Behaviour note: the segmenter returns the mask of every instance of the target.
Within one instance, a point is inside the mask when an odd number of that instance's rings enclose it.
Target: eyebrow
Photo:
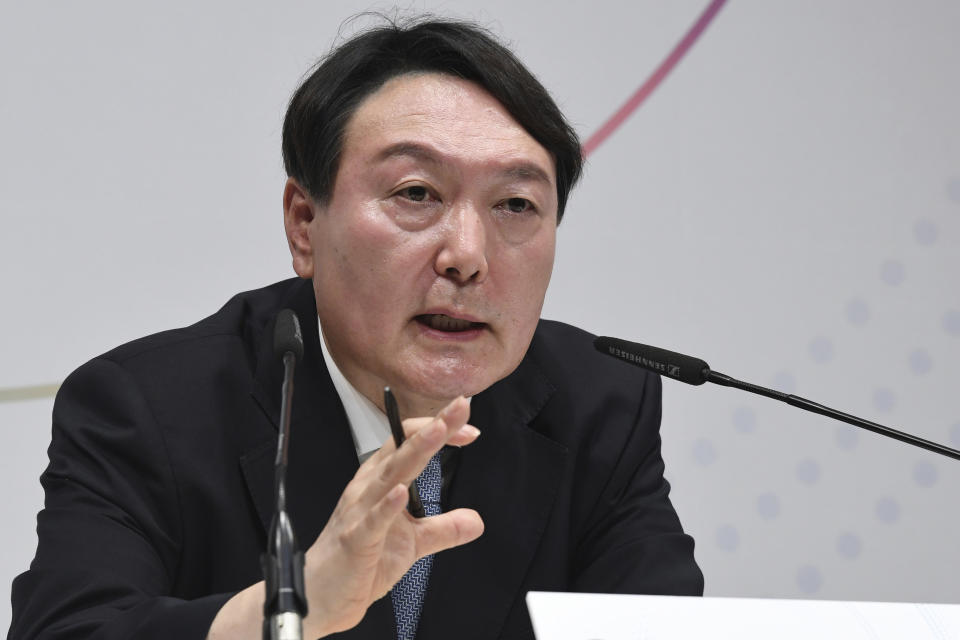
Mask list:
[[[414,142],[404,142],[392,143],[375,156],[375,162],[383,162],[390,159],[400,157],[407,157],[438,166],[444,164],[443,157],[427,146]],[[536,163],[523,160],[511,162],[499,172],[502,177],[526,181],[537,181],[552,187],[553,182],[548,173]]]

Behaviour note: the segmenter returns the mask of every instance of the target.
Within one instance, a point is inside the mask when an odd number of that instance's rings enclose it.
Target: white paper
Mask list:
[[[684,639],[789,640],[832,638],[848,640],[960,640],[960,605],[798,600],[776,600],[737,598],[718,598],[530,592],[527,601],[537,640],[677,640]]]

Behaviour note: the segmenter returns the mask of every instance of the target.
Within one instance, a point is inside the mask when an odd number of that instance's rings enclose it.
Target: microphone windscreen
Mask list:
[[[288,352],[292,352],[297,360],[302,359],[304,348],[299,320],[294,312],[290,309],[283,309],[277,314],[274,333],[274,351],[277,357],[281,358]]]
[[[659,348],[611,337],[599,337],[594,340],[594,346],[598,351],[638,366],[692,385],[700,385],[706,382],[709,371],[709,365],[701,359],[685,355]]]

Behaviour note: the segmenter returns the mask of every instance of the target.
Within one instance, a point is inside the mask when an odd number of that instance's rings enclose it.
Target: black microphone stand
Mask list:
[[[262,636],[264,640],[302,640],[302,619],[307,615],[307,605],[304,582],[304,554],[298,550],[292,524],[285,507],[285,481],[289,440],[291,409],[293,390],[293,374],[296,358],[292,351],[286,351],[283,356],[284,376],[282,387],[281,420],[275,468],[276,511],[272,520],[268,536],[267,550],[260,558],[265,580],[266,591]]]
[[[785,393],[736,379],[711,369],[704,360],[664,349],[611,337],[597,337],[594,341],[595,348],[602,353],[688,384],[698,386],[706,382],[738,389],[783,402],[795,407],[853,425],[870,431],[956,460],[960,460],[960,451],[856,416],[833,409],[799,396]]]

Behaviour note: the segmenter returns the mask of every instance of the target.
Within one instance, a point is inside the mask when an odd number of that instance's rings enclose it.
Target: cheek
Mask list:
[[[526,245],[516,258],[521,261],[522,266],[518,269],[518,273],[523,273],[523,282],[526,286],[526,295],[531,297],[530,303],[536,305],[536,312],[538,316],[551,277],[555,256],[555,228],[552,227],[544,230],[536,240]]]
[[[320,268],[316,276],[321,282],[325,297],[341,305],[352,307],[359,313],[374,310],[381,313],[397,309],[398,298],[409,299],[417,290],[416,282],[429,267],[429,238],[400,230],[392,220],[374,207],[370,210],[353,210],[348,224],[339,225],[329,224],[318,231],[324,241],[315,244],[316,261]],[[331,212],[332,216],[347,212]]]
[[[549,235],[541,241],[528,245],[521,250],[511,253],[508,267],[503,272],[507,304],[504,312],[509,314],[508,321],[514,337],[524,350],[535,329],[540,316],[546,291],[551,277],[554,260],[554,248],[553,233]]]

